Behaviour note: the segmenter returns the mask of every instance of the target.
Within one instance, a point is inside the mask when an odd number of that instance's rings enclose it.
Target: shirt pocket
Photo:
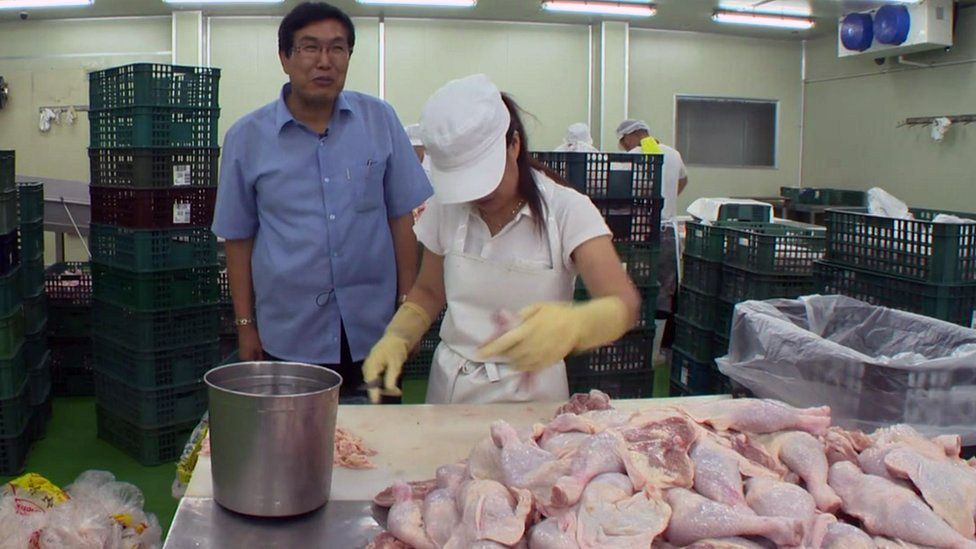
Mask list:
[[[357,183],[359,187],[356,196],[356,211],[363,212],[373,210],[384,204],[384,179],[387,166],[386,158],[379,159],[372,157],[356,166]]]

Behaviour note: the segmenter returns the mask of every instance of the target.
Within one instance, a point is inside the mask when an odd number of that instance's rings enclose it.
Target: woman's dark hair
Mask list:
[[[355,31],[353,23],[349,16],[340,9],[325,2],[304,2],[289,12],[282,21],[278,30],[278,39],[279,51],[284,52],[286,57],[290,57],[294,48],[294,36],[297,31],[310,24],[330,19],[338,21],[345,29],[348,35],[348,44],[350,52],[354,49],[355,41]]]
[[[518,175],[518,192],[526,201],[536,221],[537,228],[541,231],[545,228],[545,212],[541,194],[533,175],[533,170],[539,170],[559,184],[567,185],[563,177],[535,158],[531,154],[527,135],[520,115],[525,112],[509,94],[502,93],[502,99],[510,115],[510,124],[506,134],[506,145],[511,146],[517,133],[520,138],[520,149],[517,157]]]

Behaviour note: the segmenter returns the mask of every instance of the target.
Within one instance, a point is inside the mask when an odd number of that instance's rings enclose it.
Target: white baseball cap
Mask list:
[[[618,140],[629,134],[639,130],[643,130],[650,133],[650,128],[643,120],[627,119],[620,123],[616,129],[616,133]]]
[[[410,141],[410,144],[415,147],[424,146],[424,145],[420,131],[420,124],[412,124],[404,128],[404,129]]]
[[[507,152],[506,135],[510,122],[510,115],[496,86],[483,73],[448,82],[429,98],[423,109],[420,122],[422,139],[431,162],[430,177],[436,197],[443,204],[470,202],[485,197],[498,187],[505,170]]]

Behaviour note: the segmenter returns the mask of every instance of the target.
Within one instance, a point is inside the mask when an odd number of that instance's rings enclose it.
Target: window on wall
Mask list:
[[[776,166],[776,136],[778,103],[776,101],[692,96],[678,96],[676,106],[676,147],[681,153],[685,163],[691,165],[723,167],[755,167],[770,168]]]

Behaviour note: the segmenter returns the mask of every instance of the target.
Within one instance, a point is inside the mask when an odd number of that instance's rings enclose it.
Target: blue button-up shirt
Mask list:
[[[286,84],[278,100],[239,119],[225,135],[213,232],[228,240],[253,238],[252,273],[258,326],[263,347],[269,354],[288,360],[331,364],[340,363],[340,323],[344,324],[353,360],[363,359],[391,319],[396,300],[397,273],[389,219],[407,214],[433,194],[428,180],[392,107],[379,99],[346,90],[338,96],[327,132],[321,136],[294,119],[284,101],[291,88]]]

